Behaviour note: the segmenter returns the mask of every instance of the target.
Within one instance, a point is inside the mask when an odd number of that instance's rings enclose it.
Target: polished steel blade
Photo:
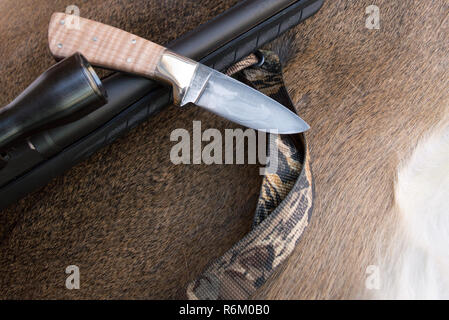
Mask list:
[[[297,115],[276,101],[254,89],[234,79],[203,65],[199,64],[196,70],[195,74],[185,95],[182,100],[181,106],[191,102],[203,108],[227,119],[247,127],[262,131],[270,132],[277,132],[280,134],[290,134],[304,132],[310,128],[308,124]]]

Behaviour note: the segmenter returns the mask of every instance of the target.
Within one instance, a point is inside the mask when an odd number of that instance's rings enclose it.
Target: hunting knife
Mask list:
[[[50,21],[48,36],[50,50],[55,57],[64,58],[78,52],[84,55],[91,64],[104,68],[126,72],[161,81],[172,85],[174,103],[180,107],[192,103],[238,124],[258,130],[283,134],[290,134],[303,132],[309,129],[308,124],[297,115],[279,103],[256,90],[238,81],[204,65],[170,51],[164,47],[120,29],[91,20],[63,13],[54,13]]]

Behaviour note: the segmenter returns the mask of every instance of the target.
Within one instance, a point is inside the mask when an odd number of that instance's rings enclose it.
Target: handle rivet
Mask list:
[[[131,40],[132,44],[136,44],[136,39],[133,39]]]
[[[60,23],[62,25],[66,24],[65,23],[65,20],[61,20]]]
[[[127,61],[129,63],[133,62],[132,61],[132,58],[128,58]]]
[[[59,43],[58,42],[57,47],[61,49],[63,46],[63,44],[62,43]]]
[[[93,40],[95,42],[98,40],[97,37],[93,37],[92,41]]]

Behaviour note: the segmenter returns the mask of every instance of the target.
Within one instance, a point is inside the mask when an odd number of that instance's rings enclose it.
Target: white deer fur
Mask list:
[[[388,245],[380,250],[380,267],[379,272],[381,285],[379,290],[372,290],[373,297],[379,299],[449,299],[449,124],[433,131],[418,144],[411,157],[400,167],[395,188],[395,208],[392,213],[397,215],[397,223],[392,237],[388,241]]]

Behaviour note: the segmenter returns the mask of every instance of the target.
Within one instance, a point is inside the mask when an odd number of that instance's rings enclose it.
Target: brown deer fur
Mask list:
[[[327,0],[319,13],[271,45],[285,60],[285,81],[299,112],[312,128],[308,135],[316,188],[316,201],[311,223],[290,259],[275,276],[257,293],[256,298],[360,298],[364,285],[366,266],[376,263],[375,251],[378,234],[394,228],[394,217],[390,212],[393,201],[393,187],[398,164],[407,157],[421,136],[446,117],[449,104],[449,40],[449,3],[444,0],[433,1]],[[202,120],[203,127],[226,128],[234,125],[197,108],[181,109],[170,107],[114,143],[0,214],[0,298],[181,298],[187,282],[195,278],[210,260],[219,256],[249,230],[261,180],[256,165],[203,165],[175,166],[169,161],[170,133],[175,128],[192,128],[192,120]],[[72,1],[0,1],[0,90],[0,105],[5,105],[53,62],[47,48],[46,31],[51,12],[64,10]],[[165,43],[223,11],[238,1],[139,1],[78,1],[82,16],[107,23],[160,43]],[[65,267],[78,264],[81,272],[81,290],[65,289]],[[365,8],[372,4],[380,6],[380,31],[365,28]]]

